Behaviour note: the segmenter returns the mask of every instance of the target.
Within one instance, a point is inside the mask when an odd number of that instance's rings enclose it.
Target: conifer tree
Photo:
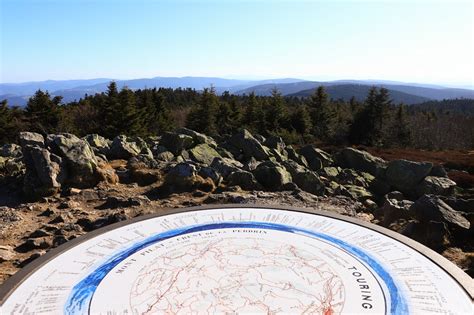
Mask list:
[[[29,99],[26,108],[25,115],[28,121],[30,130],[44,134],[56,132],[60,116],[60,111],[59,104],[61,103],[62,97],[58,96],[51,99],[50,93],[39,90]]]
[[[280,93],[277,89],[273,89],[271,93],[272,93],[269,103],[267,107],[267,113],[266,118],[268,131],[275,132],[281,128],[286,126],[287,122],[288,116],[284,100]]]
[[[217,131],[216,122],[217,111],[219,106],[219,100],[215,93],[213,86],[211,89],[204,89],[199,102],[198,107],[192,110],[188,116],[187,125],[190,128],[204,133],[208,135],[216,135]]]
[[[307,136],[310,132],[312,127],[311,118],[305,105],[300,105],[295,111],[292,116],[292,125],[295,130],[302,136]]]
[[[313,128],[313,135],[319,139],[327,141],[331,134],[333,128],[332,123],[334,119],[334,114],[329,102],[329,97],[325,90],[324,86],[319,86],[315,91],[313,95],[310,97],[308,106],[310,110],[310,114],[312,122]]]

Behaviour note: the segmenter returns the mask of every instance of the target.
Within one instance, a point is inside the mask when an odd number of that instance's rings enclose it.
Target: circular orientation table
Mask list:
[[[279,313],[334,314],[338,313],[397,314],[414,313],[473,314],[473,280],[455,265],[424,246],[399,234],[378,226],[340,215],[300,208],[247,205],[222,205],[167,210],[160,214],[144,216],[98,229],[50,251],[21,270],[0,287],[1,314],[61,313],[74,314],[232,313]]]

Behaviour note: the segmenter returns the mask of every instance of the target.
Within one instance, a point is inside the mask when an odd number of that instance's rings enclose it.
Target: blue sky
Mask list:
[[[161,76],[206,76],[267,78],[274,77],[291,77],[320,79],[378,79],[451,84],[474,84],[474,42],[473,1],[434,0],[394,1],[239,1],[223,0],[219,1],[83,0],[0,0],[1,8],[0,33],[1,37],[0,82],[17,82],[53,79],[78,79],[103,77],[121,79]]]

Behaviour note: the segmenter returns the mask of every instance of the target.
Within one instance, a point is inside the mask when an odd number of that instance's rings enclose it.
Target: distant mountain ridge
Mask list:
[[[214,77],[160,77],[126,80],[116,80],[108,78],[101,78],[86,80],[70,80],[56,81],[52,80],[37,82],[13,83],[0,83],[0,100],[7,99],[11,106],[25,106],[30,96],[39,89],[48,90],[51,95],[55,96],[59,95],[63,97],[63,102],[69,102],[83,98],[85,94],[92,95],[98,93],[105,92],[110,81],[116,81],[119,88],[126,86],[132,89],[155,88],[189,88],[200,90],[213,85],[217,93],[228,91],[234,94],[249,94],[254,92],[258,95],[271,95],[271,91],[275,88],[286,96],[308,97],[318,86],[322,85],[326,87],[331,97],[335,99],[349,99],[353,96],[360,100],[364,100],[370,86],[385,87],[390,90],[390,94],[395,103],[415,104],[431,100],[436,100],[460,98],[474,98],[474,90],[453,88],[448,88],[436,85],[413,83],[404,83],[392,81],[361,80],[342,80],[326,82],[310,81],[292,78],[261,80],[243,80]]]

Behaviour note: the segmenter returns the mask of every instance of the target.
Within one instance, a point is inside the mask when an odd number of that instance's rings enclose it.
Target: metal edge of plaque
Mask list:
[[[159,213],[148,214],[108,225],[98,229],[88,232],[49,251],[45,254],[39,257],[18,271],[4,282],[0,287],[0,306],[2,306],[17,287],[18,287],[33,273],[62,253],[90,239],[120,227],[158,217],[180,213],[203,210],[223,209],[234,208],[253,208],[283,210],[312,214],[340,220],[361,226],[377,232],[396,240],[418,252],[445,271],[449,275],[458,283],[471,298],[474,303],[474,280],[457,266],[436,252],[416,241],[396,232],[375,224],[367,222],[351,217],[327,211],[316,210],[311,208],[304,208],[288,206],[265,205],[259,204],[225,204],[221,205],[211,205],[180,208],[161,208]]]

